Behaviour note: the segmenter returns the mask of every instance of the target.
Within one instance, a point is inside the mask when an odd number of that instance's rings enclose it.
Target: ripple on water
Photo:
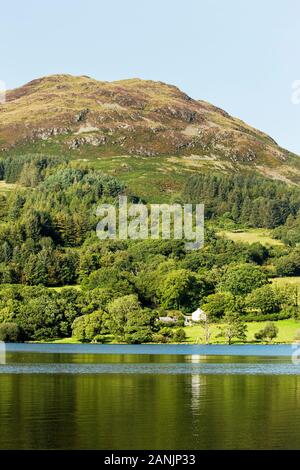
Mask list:
[[[291,363],[228,363],[224,364],[220,363],[199,363],[195,364],[191,363],[162,363],[148,364],[150,363],[120,364],[103,363],[101,364],[50,363],[22,364],[13,363],[0,366],[0,374],[76,374],[80,375],[87,374],[173,374],[226,375],[300,375],[300,365],[295,365]]]

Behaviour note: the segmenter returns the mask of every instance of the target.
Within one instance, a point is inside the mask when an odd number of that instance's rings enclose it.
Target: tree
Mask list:
[[[202,306],[203,311],[209,316],[211,320],[216,318],[216,320],[221,319],[224,315],[226,311],[234,310],[234,299],[233,295],[229,292],[217,292],[206,297],[204,302]]]
[[[222,291],[228,291],[235,295],[244,295],[250,293],[251,291],[264,285],[268,282],[267,277],[260,267],[252,264],[240,264],[231,266],[227,269],[219,285],[219,289]]]
[[[24,215],[24,223],[26,234],[28,238],[32,238],[33,240],[37,240],[43,235],[44,229],[44,214],[36,210],[32,209],[27,211]]]
[[[58,279],[58,285],[69,285],[73,284],[77,282],[77,271],[79,260],[77,253],[73,251],[69,251],[65,253],[62,253],[56,250],[55,255],[57,259],[58,271],[57,275]]]
[[[47,290],[40,285],[39,287],[26,287],[17,293],[20,304],[15,314],[14,320],[23,330],[25,335],[25,339],[34,340],[52,339],[66,336],[70,332],[69,328],[74,317],[77,313],[72,306],[66,306],[66,303],[62,301],[61,293]]]
[[[299,248],[295,248],[291,253],[286,256],[283,256],[279,258],[276,262],[276,267],[278,276],[298,276],[300,273],[300,252]]]
[[[273,323],[272,322],[268,322],[263,329],[262,329],[255,334],[255,339],[258,340],[263,340],[265,339],[271,341],[277,337],[279,331],[277,326]]]
[[[109,334],[108,322],[109,324],[109,317],[107,313],[101,310],[99,310],[90,314],[84,315],[79,317],[75,319],[72,325],[72,336],[81,341],[91,341],[97,336],[103,336]]]
[[[125,327],[130,317],[137,317],[141,312],[141,307],[139,302],[137,296],[133,295],[128,295],[126,296],[120,297],[114,300],[108,304],[107,308],[110,315],[112,332],[116,335],[115,336],[121,340],[125,340]]]
[[[269,251],[265,246],[258,242],[250,245],[249,250],[248,248],[249,252],[250,261],[251,261],[260,265],[262,265],[269,255]]]
[[[124,295],[133,293],[134,288],[130,278],[132,277],[129,272],[119,270],[114,267],[102,268],[90,274],[89,277],[83,279],[82,285],[84,289],[91,290],[97,288],[107,288]]]
[[[242,320],[236,313],[227,313],[223,319],[224,325],[220,330],[220,336],[224,337],[229,345],[231,345],[234,338],[238,340],[245,341],[246,337],[247,326]]]
[[[178,270],[174,270],[168,273],[162,281],[159,291],[159,296],[163,307],[167,309],[174,309],[186,311],[196,308],[203,297],[211,292],[211,286],[200,276],[190,271],[183,269]]]
[[[47,285],[48,279],[48,275],[47,266],[44,261],[42,252],[38,255],[34,254],[30,255],[24,267],[23,274],[24,272],[24,278],[25,282],[29,285],[36,285],[40,284]]]
[[[204,331],[204,338],[205,344],[210,344],[210,339],[212,334],[211,325],[211,317],[209,313],[206,313],[206,319],[200,321],[200,325],[201,325]]]
[[[112,301],[116,295],[114,292],[109,289],[103,288],[97,288],[92,290],[83,292],[80,297],[79,301],[81,305],[81,309],[84,314],[89,314],[96,310],[106,310],[108,303]]]
[[[153,341],[159,343],[167,343],[171,341],[172,339],[173,332],[172,328],[168,327],[163,327],[158,332],[153,335]]]
[[[81,316],[82,312],[81,296],[79,291],[75,288],[65,288],[58,292],[57,299],[57,303],[60,311],[62,311],[64,317],[60,324],[60,331],[62,336],[69,337],[72,335],[72,325],[76,317]],[[96,309],[92,310],[95,311]]]
[[[152,338],[152,331],[156,317],[156,313],[148,309],[142,309],[137,296],[133,295],[128,295],[116,299],[109,303],[107,307],[110,317],[111,332],[114,334],[117,339],[130,343],[150,342]]]
[[[19,218],[21,214],[22,209],[26,201],[26,199],[23,194],[15,193],[17,194],[13,194],[12,199],[10,202],[9,211],[9,215],[10,219],[15,220]]]
[[[12,267],[9,265],[4,263],[0,263],[0,283],[2,284],[6,284],[13,283],[14,281],[14,275]]]
[[[37,186],[37,185],[39,181],[39,172],[37,167],[34,162],[29,162],[31,163],[25,163],[19,177],[19,181],[22,186],[33,187]]]
[[[128,343],[144,343],[152,341],[152,332],[156,329],[155,326],[157,316],[156,312],[151,309],[145,308],[144,309],[140,308],[141,309],[132,310],[127,318],[127,322],[124,329],[125,335],[125,341]]]
[[[152,333],[150,328],[145,326],[131,325],[124,330],[126,330],[124,339],[126,343],[131,344],[138,344],[147,343],[152,341]]]
[[[22,341],[23,339],[23,333],[21,328],[15,323],[11,322],[12,323],[4,323],[0,324],[0,341],[7,342],[15,342]]]
[[[270,285],[267,285],[254,290],[246,297],[246,305],[252,309],[259,311],[262,315],[267,314],[275,313],[279,312],[280,308],[280,299],[274,290]]]
[[[99,264],[99,257],[100,256],[95,253],[87,253],[84,251],[85,252],[81,253],[79,264],[79,274],[80,280],[81,280],[88,276],[92,272],[96,270],[100,267]]]
[[[176,328],[172,330],[172,337],[173,341],[177,343],[184,342],[186,339],[186,334],[183,328]]]

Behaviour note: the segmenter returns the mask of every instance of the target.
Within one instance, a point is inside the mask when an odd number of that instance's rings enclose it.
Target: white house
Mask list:
[[[200,308],[198,308],[198,309],[191,314],[192,315],[185,316],[185,326],[190,326],[197,322],[202,321],[206,321],[207,317],[207,316],[204,311]]]
[[[206,321],[207,317],[207,316],[204,311],[200,308],[199,308],[194,312],[193,312],[191,316],[192,316],[192,320],[193,322]]]

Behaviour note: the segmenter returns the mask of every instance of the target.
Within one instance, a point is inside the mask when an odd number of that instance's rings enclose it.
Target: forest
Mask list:
[[[0,161],[0,179],[15,185],[15,190],[0,194],[0,339],[7,341],[42,341],[73,337],[80,341],[141,343],[152,342],[180,342],[186,339],[184,327],[185,316],[201,306],[207,314],[207,322],[231,324],[236,338],[243,338],[243,325],[246,321],[275,320],[298,317],[298,294],[295,288],[288,286],[277,286],[270,283],[273,277],[295,276],[300,274],[300,231],[300,190],[281,182],[271,181],[252,173],[241,176],[197,174],[189,178],[181,194],[175,197],[178,202],[205,203],[205,245],[201,250],[186,252],[183,240],[99,240],[96,234],[97,217],[96,208],[99,203],[117,204],[118,195],[125,194],[133,201],[140,201],[140,195],[131,193],[122,182],[81,162],[76,164],[66,158],[41,155],[10,156]],[[259,227],[274,229],[275,236],[283,241],[282,245],[267,247],[259,243],[249,244],[237,243],[218,236],[218,227],[236,227]],[[175,320],[170,326],[159,319],[167,316]]]

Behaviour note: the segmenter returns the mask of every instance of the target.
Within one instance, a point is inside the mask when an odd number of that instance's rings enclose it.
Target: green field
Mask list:
[[[51,341],[51,343],[58,344],[80,344],[80,340],[79,342],[77,339],[71,337],[69,338],[62,338],[55,340]],[[37,341],[37,343],[49,343],[49,341]]]
[[[240,231],[239,230],[235,231],[223,230],[218,233],[219,236],[229,239],[235,242],[246,243],[251,244],[256,243],[260,243],[265,246],[282,246],[283,242],[279,240],[272,238],[272,234],[271,230],[261,229],[251,229]]]
[[[278,337],[272,343],[292,343],[300,334],[300,320],[289,319],[287,320],[282,320],[275,322],[276,326],[278,327],[279,331]],[[187,335],[187,341],[190,343],[204,343],[204,331],[202,327],[197,325],[197,326],[188,327],[184,328]],[[265,326],[267,322],[248,322],[247,325],[247,342],[255,342],[254,334],[260,330]],[[224,340],[221,338],[215,338],[219,330],[219,326],[215,324],[211,326],[212,332],[211,343],[224,343]]]
[[[300,276],[293,276],[289,277],[281,277],[273,278],[272,281],[273,284],[279,287],[287,286],[287,285],[291,286],[298,287],[300,288]]]

